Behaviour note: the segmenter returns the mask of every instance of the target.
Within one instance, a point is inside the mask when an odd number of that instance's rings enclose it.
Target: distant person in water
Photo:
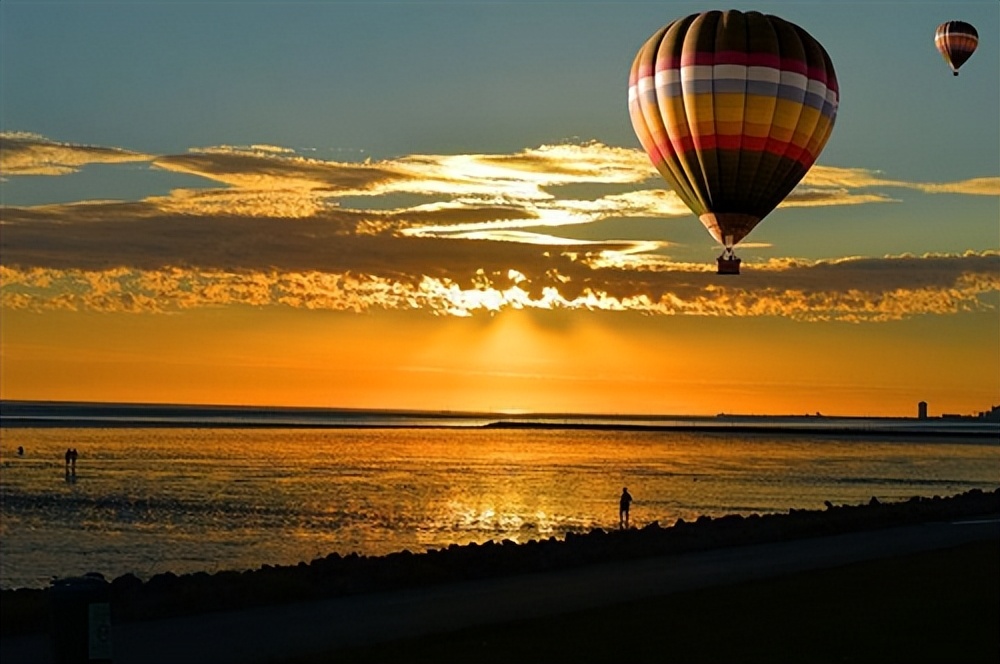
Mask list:
[[[24,454],[24,450],[23,446],[18,446],[17,451],[18,456],[23,456]]]
[[[633,499],[626,487],[624,487],[620,499],[620,529],[626,529],[629,525],[629,515],[630,505]]]
[[[75,448],[68,448],[65,454],[66,471],[67,475],[71,474],[75,475],[76,467],[76,462],[79,454]]]

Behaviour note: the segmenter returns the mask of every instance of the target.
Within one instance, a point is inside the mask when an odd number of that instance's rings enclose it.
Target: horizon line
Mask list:
[[[538,418],[617,419],[712,419],[736,418],[861,419],[901,419],[912,420],[963,417],[975,418],[983,413],[1000,407],[995,405],[989,408],[968,413],[950,413],[922,418],[916,415],[877,415],[825,414],[821,412],[772,414],[758,413],[720,412],[714,415],[675,413],[609,413],[558,411],[530,411],[521,409],[478,410],[434,409],[375,407],[259,405],[246,404],[107,401],[28,399],[14,399],[0,398],[0,406],[11,405],[45,407],[185,409],[203,410],[268,411],[279,411],[291,413],[367,413],[464,418],[495,418],[499,419]]]

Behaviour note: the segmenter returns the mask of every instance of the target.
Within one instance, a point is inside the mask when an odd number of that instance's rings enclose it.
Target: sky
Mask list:
[[[0,18],[0,398],[11,399],[610,414],[798,414],[914,417],[922,399],[932,415],[977,413],[1000,403],[1000,2],[714,2],[339,2],[3,1]],[[794,22],[823,44],[836,70],[841,99],[830,139],[802,183],[736,248],[744,267],[738,278],[714,273],[719,247],[654,169],[632,129],[627,104],[629,67],[643,42],[670,21],[710,9],[756,10]],[[935,28],[949,19],[977,25],[980,45],[956,78],[934,46]]]

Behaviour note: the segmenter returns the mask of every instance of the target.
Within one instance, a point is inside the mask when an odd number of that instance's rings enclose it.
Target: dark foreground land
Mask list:
[[[112,610],[115,662],[371,662],[530,661],[617,662],[776,661],[999,662],[1000,656],[1000,494],[999,490],[881,504],[828,506],[825,510],[792,510],[787,514],[732,516],[623,531],[593,531],[519,545],[508,541],[378,557],[332,555],[295,566],[189,575],[162,574],[145,581],[128,574],[103,585]],[[3,590],[0,594],[0,651],[3,662],[52,660],[52,610],[60,597],[50,589]]]
[[[505,662],[630,662],[918,662],[1000,662],[1000,542],[995,541],[778,577],[773,579],[679,593],[595,609],[323,653],[319,655],[286,660],[286,664],[317,664],[329,662],[390,663]]]

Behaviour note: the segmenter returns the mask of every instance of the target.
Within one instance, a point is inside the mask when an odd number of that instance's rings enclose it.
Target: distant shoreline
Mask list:
[[[602,423],[542,423],[501,421],[486,425],[482,428],[503,429],[530,429],[595,430],[667,432],[672,431],[713,433],[801,434],[820,435],[901,436],[948,436],[997,438],[1000,442],[1000,425],[993,430],[979,429],[944,428],[935,424],[869,427],[863,425],[853,426],[814,426],[791,424],[758,425],[741,422],[710,424],[696,424],[642,425]]]
[[[984,418],[954,416],[933,418],[827,416],[821,415],[675,415],[555,414],[533,413],[515,414],[445,411],[379,410],[297,407],[215,406],[123,403],[50,402],[2,400],[0,404],[0,428],[121,428],[286,429],[466,429],[657,432],[788,435],[946,437],[994,439],[1000,442],[1000,422]]]
[[[854,437],[879,437],[964,438],[993,439],[1000,443],[1000,427],[984,428],[968,428],[927,425],[865,427],[851,426],[759,425],[741,423],[697,424],[655,424],[497,421],[479,425],[437,424],[426,424],[286,422],[205,422],[178,420],[103,419],[81,419],[19,418],[12,420],[0,417],[0,428],[17,429],[33,428],[46,429],[66,428],[165,429],[183,428],[196,429],[314,429],[318,430],[395,429],[538,430],[636,432],[662,433],[671,432],[728,434],[849,436]]]

